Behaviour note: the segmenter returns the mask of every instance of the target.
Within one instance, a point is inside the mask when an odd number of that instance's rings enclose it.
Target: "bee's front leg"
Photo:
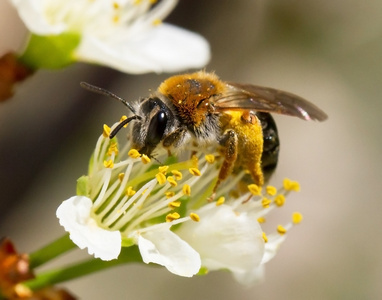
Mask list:
[[[224,134],[221,140],[219,141],[223,149],[224,160],[221,167],[218,175],[218,179],[213,189],[213,193],[209,199],[209,202],[213,200],[216,194],[216,191],[222,181],[223,181],[232,173],[235,162],[237,158],[238,152],[238,137],[235,131],[229,128]]]

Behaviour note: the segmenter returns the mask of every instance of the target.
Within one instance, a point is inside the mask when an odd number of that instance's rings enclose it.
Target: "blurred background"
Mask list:
[[[382,198],[376,191],[382,180],[381,150],[382,76],[382,2],[377,0],[297,1],[266,1],[262,0],[212,1],[181,1],[167,21],[201,34],[209,40],[212,50],[212,59],[206,70],[215,71],[222,79],[273,87],[289,91],[308,99],[328,113],[330,119],[323,123],[307,122],[284,116],[276,116],[282,144],[279,165],[273,182],[277,185],[285,176],[301,181],[302,191],[288,198],[287,205],[278,212],[278,222],[287,222],[292,211],[298,210],[304,214],[304,222],[292,230],[276,257],[267,264],[264,283],[250,288],[241,287],[227,272],[214,272],[206,276],[187,279],[173,275],[163,268],[152,268],[141,265],[124,266],[66,283],[71,292],[83,299],[309,299],[382,299],[382,248],[381,227]],[[76,179],[86,172],[89,157],[104,123],[110,124],[120,119],[126,108],[116,102],[81,89],[78,82],[85,81],[104,87],[129,100],[147,95],[149,89],[155,89],[169,74],[127,75],[102,67],[78,64],[61,71],[39,71],[19,87],[13,99],[0,105],[0,236],[8,235],[15,243],[19,251],[30,252],[62,235],[63,231],[54,215],[58,205],[75,193]],[[26,33],[16,14],[6,1],[2,1],[0,25],[0,55],[11,47],[17,49]],[[72,257],[77,258],[78,250]]]

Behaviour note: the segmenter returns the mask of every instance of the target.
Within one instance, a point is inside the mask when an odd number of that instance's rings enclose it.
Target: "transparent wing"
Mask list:
[[[315,120],[322,121],[327,119],[327,114],[310,102],[294,94],[271,88],[264,87],[246,84],[241,84],[229,82],[226,83],[228,91],[214,99],[214,106],[217,111],[232,110],[241,110],[246,109],[264,112],[284,114],[298,117],[305,120]]]

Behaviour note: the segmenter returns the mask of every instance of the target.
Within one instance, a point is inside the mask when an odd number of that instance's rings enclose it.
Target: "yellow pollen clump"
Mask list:
[[[276,195],[277,191],[277,190],[274,186],[270,186],[270,185],[266,187],[266,193],[271,196],[272,196]]]
[[[119,123],[120,121],[120,123],[126,120],[127,118],[127,116],[123,115],[120,119]],[[128,123],[122,127],[126,128],[128,124]]]
[[[194,213],[190,213],[190,215],[189,215],[191,219],[192,220],[196,222],[199,222],[200,220],[200,218],[198,214]]]
[[[300,186],[298,182],[297,181],[293,181],[287,178],[286,177],[283,181],[283,186],[285,190],[290,191],[296,191],[296,192],[300,191]]]
[[[169,191],[165,192],[165,194],[166,198],[170,198],[174,196],[175,194],[176,193],[172,191]]]
[[[174,202],[170,202],[168,205],[168,207],[172,209],[179,208],[181,204],[181,201],[172,201]]]
[[[204,156],[206,157],[205,158],[207,162],[211,164],[214,163],[215,159],[215,156],[212,154],[208,154]]]
[[[262,234],[262,235],[264,242],[267,243],[268,241],[268,239],[264,231]]]
[[[260,223],[265,223],[266,221],[265,217],[260,217],[256,220]]]
[[[286,232],[287,234],[287,230],[281,225],[278,225],[277,228],[277,232],[281,235],[285,234]]]
[[[138,158],[142,155],[138,152],[139,151],[135,149],[131,149],[130,151],[129,149],[128,156],[130,156],[132,158]]]
[[[182,173],[180,171],[176,170],[172,170],[171,173],[175,176],[173,177],[177,180],[181,180],[182,178]]]
[[[257,196],[261,195],[262,188],[255,184],[250,184],[249,186],[248,184],[248,189],[252,195]]]
[[[103,133],[102,133],[105,138],[109,137],[110,135],[111,129],[108,125],[104,124],[103,127]]]
[[[262,201],[262,206],[265,208],[269,208],[270,204],[271,204],[271,200],[267,199],[268,198],[263,198]]]
[[[303,219],[303,218],[302,214],[298,212],[294,212],[292,215],[292,222],[295,224],[299,224]]]
[[[104,166],[107,168],[113,168],[114,166],[114,162],[111,160],[106,160],[108,161],[104,161]]]
[[[164,174],[162,173],[157,173],[155,176],[159,184],[162,185],[166,183],[166,178]]]
[[[282,194],[280,194],[276,196],[274,200],[275,204],[280,207],[281,206],[283,206],[285,202],[285,196]]]
[[[168,175],[167,180],[170,184],[171,186],[175,187],[177,186],[177,182],[175,180],[173,176],[169,176]]]
[[[179,213],[175,212],[171,213],[169,213],[166,217],[166,222],[171,222],[175,220],[180,218],[180,217]]]
[[[201,176],[201,173],[199,169],[197,168],[189,168],[189,172],[194,176]]]
[[[133,196],[136,192],[137,191],[133,190],[132,186],[129,186],[126,190],[126,196]]]
[[[182,189],[183,194],[187,196],[190,196],[191,194],[191,189],[190,185],[186,184],[185,184]]]
[[[146,164],[150,162],[152,160],[145,154],[144,153],[141,157],[141,160],[143,164]]]
[[[160,166],[158,169],[160,173],[163,173],[165,175],[166,174],[168,169],[169,169],[169,166]]]
[[[220,205],[224,204],[225,201],[225,197],[222,196],[218,198],[216,202],[216,206],[220,206]]]
[[[124,179],[125,173],[119,173],[118,175],[118,179],[121,181]]]

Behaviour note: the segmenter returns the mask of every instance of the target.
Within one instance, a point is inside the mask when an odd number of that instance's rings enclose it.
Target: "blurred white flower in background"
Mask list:
[[[204,38],[197,34],[162,22],[177,4],[177,0],[163,0],[158,2],[151,0],[64,0],[8,0],[14,5],[23,21],[32,34],[27,47],[20,59],[32,68],[60,68],[75,61],[81,61],[105,65],[127,73],[164,72],[174,72],[189,68],[201,68],[208,62],[210,55],[209,44]]]

